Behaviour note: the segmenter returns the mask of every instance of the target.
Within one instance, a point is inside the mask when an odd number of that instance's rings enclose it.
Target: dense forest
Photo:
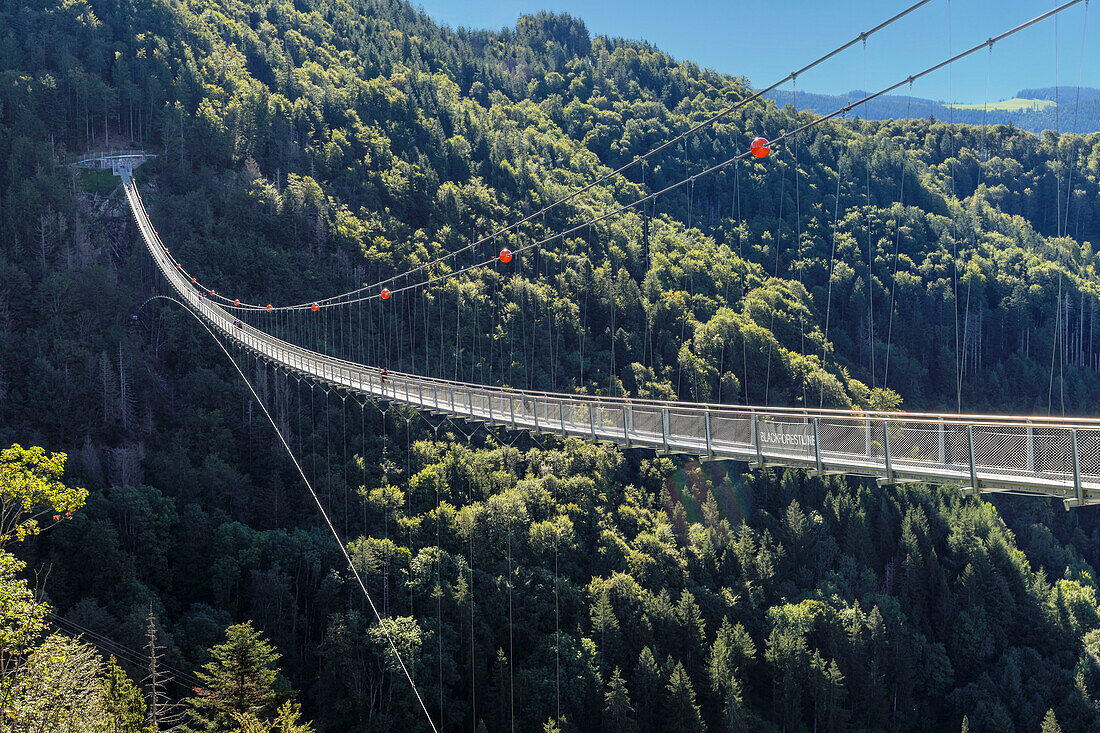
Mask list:
[[[11,730],[380,731],[429,729],[382,632],[393,635],[431,715],[443,731],[1094,730],[1100,723],[1100,523],[1090,508],[1068,513],[1042,499],[964,499],[952,487],[898,486],[663,455],[453,423],[316,387],[235,352],[290,439],[386,621],[378,624],[285,453],[229,363],[189,314],[150,297],[163,289],[141,246],[115,178],[64,166],[87,151],[136,146],[158,154],[136,174],[153,221],[175,255],[216,290],[258,302],[300,302],[376,281],[465,246],[645,152],[752,92],[748,80],[717,74],[638,42],[590,35],[578,18],[540,13],[499,32],[446,29],[398,0],[0,1],[0,462],[0,728]],[[556,239],[551,235],[743,152],[756,134],[773,138],[813,118],[808,112],[756,101],[648,162],[452,263],[455,270],[496,249],[551,238],[507,268],[477,269],[355,316],[363,357],[389,368],[524,387],[757,404],[1096,414],[1100,409],[1097,254],[1100,137],[918,120],[832,120],[791,138],[764,160],[738,163],[620,216]]]

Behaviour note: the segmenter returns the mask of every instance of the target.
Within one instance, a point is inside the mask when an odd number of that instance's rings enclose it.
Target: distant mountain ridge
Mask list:
[[[1080,133],[1100,131],[1100,88],[1062,86],[1057,88],[1023,89],[1016,94],[1015,98],[1052,101],[1057,103],[1041,109],[963,109],[950,107],[939,101],[903,95],[887,95],[853,109],[851,116],[873,120],[934,117],[939,120],[968,124],[1011,124],[1021,129],[1036,133],[1046,130],[1076,131]],[[817,113],[828,113],[867,95],[864,90],[854,90],[844,95],[832,95],[776,90],[765,95],[781,105],[792,104],[801,109],[807,109]]]

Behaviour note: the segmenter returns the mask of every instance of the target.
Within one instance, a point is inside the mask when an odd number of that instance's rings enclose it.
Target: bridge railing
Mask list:
[[[403,403],[425,410],[509,427],[715,458],[734,458],[760,465],[774,464],[803,467],[811,470],[876,476],[882,483],[914,480],[960,484],[975,490],[998,490],[1051,495],[1065,499],[1068,506],[1100,500],[1100,419],[999,416],[758,407],[692,403],[519,390],[390,372],[383,376],[379,368],[345,361],[296,346],[245,324],[232,325],[240,319],[201,295],[177,269],[156,233],[131,182],[127,179],[127,195],[147,247],[161,270],[186,303],[224,335],[284,367],[353,392]]]

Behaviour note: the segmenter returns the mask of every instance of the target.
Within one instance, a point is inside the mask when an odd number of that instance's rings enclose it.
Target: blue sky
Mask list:
[[[544,10],[567,12],[584,20],[591,33],[647,40],[678,58],[688,59],[723,72],[746,75],[755,86],[767,85],[912,4],[910,0],[731,0],[727,2],[679,0],[421,0],[421,6],[433,19],[451,26],[497,29],[514,24],[518,15]],[[841,94],[856,88],[876,90],[948,57],[948,27],[955,53],[1058,5],[1046,0],[951,0],[949,13],[947,0],[935,0],[867,41],[866,52],[859,45],[799,79],[799,90]],[[914,84],[913,95],[947,101],[976,102],[1008,98],[1021,88],[1054,86],[1057,55],[1059,85],[1074,87],[1083,68],[1082,85],[1100,87],[1100,17],[1091,9],[1087,34],[1083,34],[1084,2],[1058,15],[1056,47],[1053,18],[995,46],[991,56],[984,51]]]

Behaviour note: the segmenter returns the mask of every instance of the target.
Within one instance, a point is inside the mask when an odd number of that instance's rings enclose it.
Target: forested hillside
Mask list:
[[[885,95],[866,105],[861,105],[852,113],[862,119],[881,120],[933,117],[938,120],[973,125],[1010,125],[1035,134],[1047,130],[1081,133],[1100,132],[1100,90],[1088,87],[1062,86],[1039,89],[1024,89],[1017,92],[1014,100],[1040,100],[1035,106],[1021,102],[1009,109],[993,100],[960,106],[909,95]],[[779,89],[765,95],[781,105],[793,103],[800,109],[826,114],[865,96],[866,92],[855,90],[845,95],[818,94]]]
[[[160,156],[137,171],[146,207],[172,252],[219,292],[275,304],[313,299],[392,275],[484,236],[648,150],[749,93],[748,81],[704,71],[642,43],[591,36],[578,18],[539,14],[502,33],[443,29],[403,2],[357,0],[2,3],[0,17],[0,445],[38,445],[70,455],[65,481],[90,493],[71,519],[17,548],[64,633],[82,632],[140,683],[151,629],[169,687],[196,730],[427,730],[426,724],[315,507],[230,365],[188,314],[160,302],[145,304],[157,282],[114,180],[61,166],[84,151],[136,144]],[[284,407],[285,427],[398,639],[431,712],[446,730],[1040,730],[1094,730],[1100,715],[1100,617],[1094,568],[1100,561],[1100,525],[1090,508],[1067,514],[1043,500],[964,500],[952,489],[821,478],[536,437],[491,433],[347,399],[244,359],[245,372]],[[838,120],[811,128],[759,161],[739,163],[633,211],[518,257],[513,267],[476,270],[369,313],[363,335],[382,367],[525,387],[758,404],[1095,414],[1100,410],[1096,322],[1100,135],[1034,135],[1011,127]],[[813,117],[762,101],[486,247],[516,249],[741,153],[756,134],[773,138]],[[221,707],[242,658],[253,670],[255,699],[241,710]],[[455,321],[421,328],[425,312]],[[2,648],[24,667],[29,653]]]

